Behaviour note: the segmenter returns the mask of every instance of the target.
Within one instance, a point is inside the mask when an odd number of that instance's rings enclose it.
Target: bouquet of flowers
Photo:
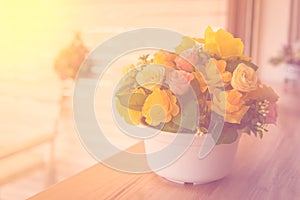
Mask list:
[[[127,123],[134,125],[145,125],[168,132],[192,133],[200,135],[209,133],[209,126],[212,114],[223,118],[225,123],[217,143],[231,143],[235,141],[239,130],[249,134],[262,137],[267,130],[267,124],[276,124],[277,115],[276,104],[278,96],[271,88],[261,83],[256,73],[258,66],[251,62],[251,58],[243,55],[244,45],[240,38],[235,38],[229,33],[222,29],[215,32],[209,26],[205,32],[204,38],[183,37],[182,42],[175,48],[175,52],[160,50],[152,55],[144,55],[140,57],[138,62],[124,68],[124,75],[116,92],[116,106],[119,113]],[[189,111],[196,103],[198,111],[196,123],[180,123],[184,119],[189,122]],[[192,92],[196,98],[189,98]]]

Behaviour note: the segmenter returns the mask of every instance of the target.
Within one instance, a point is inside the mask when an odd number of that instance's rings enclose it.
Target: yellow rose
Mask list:
[[[223,91],[219,91],[221,92],[217,93],[213,101],[213,110],[217,113],[223,116],[224,116],[225,113],[225,122],[234,123],[238,123],[238,125],[250,107],[245,105],[245,101],[242,100],[243,95],[238,91],[233,89],[234,90]],[[225,104],[224,102],[225,99]]]
[[[151,64],[143,67],[142,66],[142,70],[137,73],[136,78],[137,83],[141,86],[150,90],[153,90],[157,85],[161,85],[164,77],[164,73],[165,71],[164,67],[158,66],[160,65]]]
[[[225,86],[229,84],[231,80],[232,76],[233,75],[229,72],[225,70],[227,64],[225,60],[217,60],[213,58],[211,58],[211,59],[215,64],[218,69],[222,79],[225,85]]]
[[[258,78],[255,70],[243,63],[240,63],[235,70],[234,69],[233,76],[231,82],[231,84],[233,88],[242,92],[247,92],[258,89],[257,88],[257,86]]]
[[[226,31],[222,29],[220,29],[216,32],[213,31],[211,27],[208,27],[205,32],[205,36],[204,40],[201,40],[201,44],[203,41],[205,50],[212,55],[217,55],[222,58],[239,57],[245,60],[249,60],[250,59],[244,56],[243,57],[244,45],[240,38],[234,38],[233,35]]]
[[[166,123],[171,121],[172,117],[178,115],[179,111],[179,108],[177,104],[176,105],[177,100],[175,96],[168,90],[162,90],[159,88],[157,88],[153,90],[153,91],[147,98],[142,109],[142,114],[145,118],[146,123],[150,125],[155,126],[159,125],[161,123]]]

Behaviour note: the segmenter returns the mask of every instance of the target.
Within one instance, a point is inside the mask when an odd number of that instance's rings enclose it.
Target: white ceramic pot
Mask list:
[[[155,157],[147,156],[148,165],[153,172],[171,181],[183,184],[185,183],[202,184],[214,181],[225,177],[231,170],[234,160],[240,137],[233,143],[227,144],[216,145],[210,153],[203,159],[199,159],[199,154],[200,146],[204,140],[204,136],[195,136],[194,138],[183,154],[177,159],[166,166],[158,167],[160,162],[164,157],[159,158]],[[186,134],[177,134],[165,132],[161,132],[150,139],[145,140],[145,149],[147,154],[163,151],[168,146],[173,151],[178,152],[185,148],[187,145],[186,141],[189,140]],[[180,137],[175,142],[174,138],[176,137]],[[185,144],[185,147],[181,146]]]

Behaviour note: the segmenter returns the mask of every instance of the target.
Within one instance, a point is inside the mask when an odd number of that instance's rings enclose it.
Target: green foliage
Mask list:
[[[197,107],[197,102],[193,101],[191,101],[187,103],[184,109],[181,113],[174,117],[173,116],[172,122],[181,127],[185,129],[188,129],[194,131],[197,129],[198,125],[197,121],[195,121],[195,120],[197,116],[191,116],[192,113],[194,113],[197,115],[198,112],[195,113],[195,104]]]
[[[239,124],[237,128],[246,133],[250,135],[253,134],[257,137],[258,135],[261,139],[262,138],[264,133],[268,132],[265,121],[268,108],[268,101],[264,100],[264,101],[255,100],[251,100],[246,103],[250,106],[250,107],[248,111],[243,118],[240,124]]]
[[[226,72],[227,71],[228,71],[232,73],[234,72],[234,71],[240,63],[244,63],[246,65],[250,67],[256,71],[258,68],[258,66],[251,62],[243,60],[227,60]]]
[[[178,45],[175,49],[176,54],[179,54],[184,51],[191,48],[195,45],[195,41],[192,38],[185,36],[182,39],[181,44]]]
[[[126,122],[127,123],[131,125],[135,125],[131,118],[129,114],[129,112],[128,108],[127,108],[120,104],[120,103],[119,99],[116,99],[116,107],[121,117],[122,116]]]
[[[200,46],[199,51],[199,60],[197,65],[195,66],[197,70],[198,69],[201,72],[203,72],[202,68],[204,68],[208,64],[210,59],[210,55],[202,49],[204,48]]]
[[[143,94],[137,93],[131,93],[127,94],[119,95],[117,96],[120,102],[120,104],[126,107],[134,110],[141,111],[145,101],[147,97],[148,96]]]
[[[161,129],[163,131],[176,133],[179,129],[179,126],[173,122],[171,121],[172,122],[165,123]],[[160,129],[159,127],[158,129]]]
[[[214,62],[210,61],[205,68],[205,70],[204,77],[207,82],[207,84],[210,90],[214,90],[216,88],[220,88],[224,87],[224,83],[223,83],[221,75],[217,67]]]
[[[116,96],[119,96],[130,93],[132,90],[136,88],[137,84],[135,77],[138,71],[136,69],[132,69],[122,77],[122,78],[118,84],[119,87],[117,91],[116,92]]]
[[[243,133],[247,133],[245,134],[251,135],[251,129],[247,126],[241,129],[242,134]]]
[[[230,144],[234,142],[235,142],[238,137],[238,133],[236,129],[236,128],[230,126],[226,126],[226,122],[223,128],[222,132],[216,144]]]
[[[250,92],[247,96],[248,99],[259,100],[257,101],[262,101],[266,100],[270,102],[274,102],[278,101],[279,97],[276,93],[272,88],[265,85],[261,85],[263,86],[258,88],[254,91]]]

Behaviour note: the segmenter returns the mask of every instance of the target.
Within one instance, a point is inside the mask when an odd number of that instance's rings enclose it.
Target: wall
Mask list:
[[[258,64],[260,67],[259,71],[261,79],[266,82],[271,82],[282,83],[284,78],[285,70],[283,65],[276,67],[273,66],[268,62],[271,57],[276,55],[283,45],[287,43],[288,39],[289,18],[290,0],[262,0],[261,5],[261,16],[259,33],[258,60]]]

